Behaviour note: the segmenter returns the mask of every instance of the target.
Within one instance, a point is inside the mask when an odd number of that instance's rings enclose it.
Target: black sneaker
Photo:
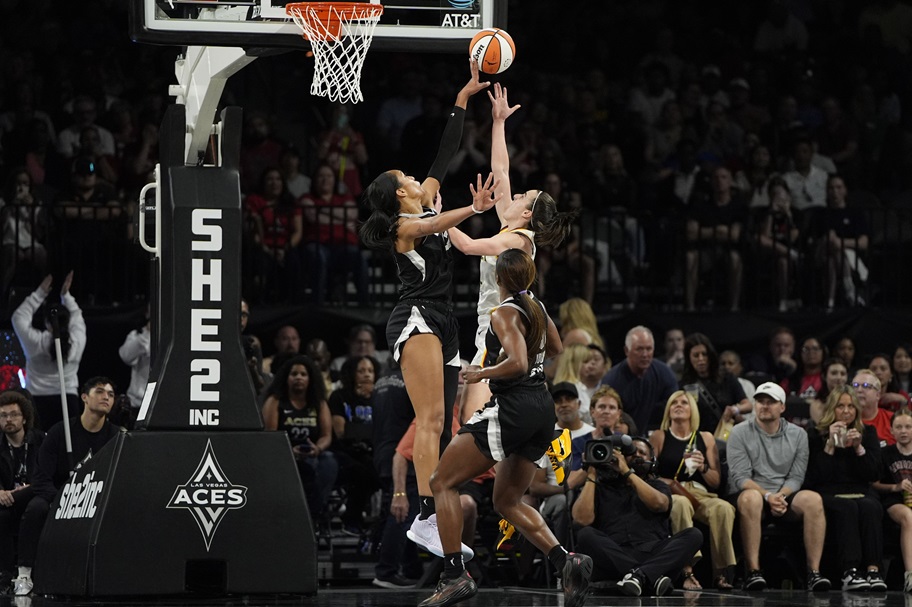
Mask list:
[[[765,579],[761,570],[751,570],[748,574],[743,583],[743,590],[750,592],[759,591],[764,591],[767,587],[767,582]]]
[[[589,593],[589,582],[592,572],[593,563],[591,558],[585,554],[569,553],[562,571],[562,585],[564,597],[564,607],[582,607]]]
[[[829,579],[822,576],[819,571],[811,570],[808,575],[807,582],[807,590],[813,592],[826,592],[830,590],[832,585]]]
[[[882,592],[887,590],[887,586],[879,571],[867,571],[867,579],[870,591],[877,592]]]
[[[408,589],[413,588],[417,585],[417,580],[411,580],[397,574],[391,577],[385,578],[380,578],[376,577],[372,580],[372,584],[378,587],[390,589]]]
[[[470,598],[477,593],[477,585],[466,570],[459,577],[452,580],[445,580],[442,575],[434,594],[420,603],[418,607],[445,607]]]
[[[665,596],[673,591],[673,585],[672,581],[669,577],[665,576],[660,576],[654,584],[654,596]]]
[[[629,596],[641,596],[645,583],[637,569],[626,574],[623,579],[617,582],[617,585],[623,594]]]
[[[842,578],[842,591],[867,591],[870,587],[870,582],[863,575],[859,574],[855,568],[851,568],[844,572]]]

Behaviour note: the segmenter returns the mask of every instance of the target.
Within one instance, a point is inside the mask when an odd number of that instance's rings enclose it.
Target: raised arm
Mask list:
[[[500,187],[495,193],[503,193],[503,197],[496,207],[499,220],[503,223],[502,214],[505,206],[509,204],[511,197],[511,188],[509,174],[510,166],[508,150],[505,133],[505,125],[506,119],[522,106],[518,105],[510,107],[507,97],[507,89],[495,82],[493,95],[490,90],[488,93],[492,106],[491,166],[496,178],[500,179]]]
[[[454,107],[450,115],[443,133],[437,155],[421,188],[434,197],[438,191],[453,157],[459,149],[461,140],[466,108],[469,97],[483,90],[489,86],[490,82],[480,82],[477,61],[469,58],[471,76],[469,81],[458,93]]]
[[[477,188],[471,184],[470,189],[473,196],[473,204],[465,207],[448,211],[425,218],[406,218],[401,220],[397,232],[397,250],[401,250],[398,243],[405,242],[410,246],[405,249],[411,248],[414,240],[432,234],[443,232],[457,225],[474,214],[483,212],[494,206],[499,199],[497,196],[492,197],[492,192],[498,185],[496,181],[492,181],[494,176],[490,174],[483,184],[480,173],[477,178]]]

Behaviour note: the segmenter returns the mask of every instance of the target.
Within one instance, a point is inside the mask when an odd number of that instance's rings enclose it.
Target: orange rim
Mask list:
[[[314,25],[321,25],[327,33],[321,35],[320,39],[338,39],[341,28],[342,22],[360,19],[379,17],[383,12],[383,5],[362,2],[295,2],[286,5],[286,14],[291,15],[297,14],[302,19]]]

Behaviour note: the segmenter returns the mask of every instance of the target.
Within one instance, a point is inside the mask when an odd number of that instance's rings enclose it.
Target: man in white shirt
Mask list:
[[[812,164],[814,150],[811,141],[807,139],[799,139],[794,143],[793,152],[794,170],[787,172],[784,177],[791,195],[793,208],[802,212],[808,209],[826,207],[826,193],[828,174],[823,170]]]

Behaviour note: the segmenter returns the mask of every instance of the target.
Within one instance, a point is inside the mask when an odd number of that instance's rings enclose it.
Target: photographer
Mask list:
[[[672,536],[670,532],[671,493],[667,485],[653,475],[655,460],[651,445],[643,438],[631,438],[625,435],[615,435],[589,441],[582,461],[588,477],[572,510],[573,521],[584,527],[577,534],[577,549],[592,556],[594,565],[592,581],[620,579],[618,586],[625,595],[639,596],[645,593],[661,596],[673,591],[671,576],[677,577],[702,544],[702,533],[693,527]]]

